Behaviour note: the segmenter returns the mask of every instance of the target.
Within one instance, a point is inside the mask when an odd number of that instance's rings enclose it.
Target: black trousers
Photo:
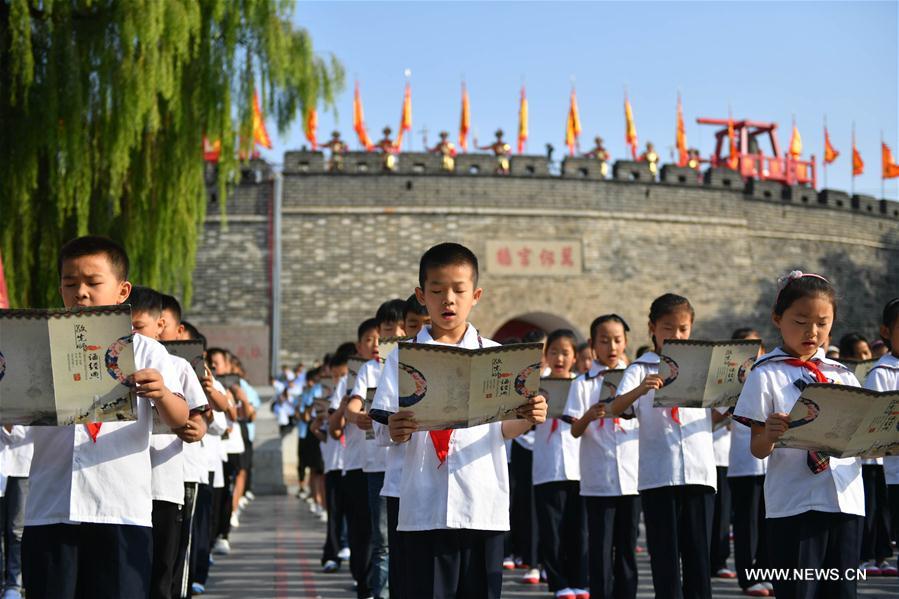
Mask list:
[[[366,598],[370,596],[368,585],[368,574],[371,558],[371,523],[368,499],[368,485],[366,476],[362,469],[354,469],[346,472],[343,477],[341,495],[347,520],[349,548],[351,552],[350,563],[350,570],[357,585],[357,597]]]
[[[638,495],[607,497],[585,497],[589,538],[589,564],[590,596],[599,599],[632,599],[636,596],[638,581],[636,554],[640,509]]]
[[[539,560],[537,537],[538,533],[534,503],[534,491],[532,481],[532,474],[533,452],[524,448],[518,443],[513,441],[512,445],[510,470],[511,476],[515,479],[514,490],[510,503],[511,545],[512,552],[531,568],[537,568]]]
[[[767,525],[771,568],[802,569],[836,569],[841,579],[845,570],[858,568],[863,517],[850,514],[809,511],[795,516],[780,518],[767,518]],[[813,599],[819,597],[823,599],[854,599],[856,595],[856,581],[847,579],[831,581],[801,580],[773,580],[775,592],[778,599]]]
[[[578,481],[558,481],[534,485],[535,506],[537,517],[539,541],[543,566],[546,571],[549,590],[554,592],[567,588],[583,589],[587,587],[587,537],[585,504],[581,495]]]
[[[891,524],[890,528],[892,541],[899,543],[899,484],[895,484],[891,485],[888,485],[888,501],[890,516],[890,520]]]
[[[192,524],[196,503],[197,483],[185,483],[185,492],[184,503],[181,513],[181,527],[179,535],[179,541],[172,583],[171,595],[174,599],[187,597],[189,582],[187,576],[189,568],[188,564],[192,535]]]
[[[153,528],[153,554],[151,588],[150,599],[170,599],[179,544],[182,522],[180,505],[171,502],[154,500],[152,516]]]
[[[727,467],[716,466],[717,481],[712,523],[710,553],[710,566],[713,574],[719,570],[727,567],[727,560],[730,556],[731,499],[730,488],[727,481]]]
[[[736,571],[740,588],[745,589],[760,582],[770,582],[762,579],[749,577],[749,569],[769,567],[767,547],[767,532],[765,522],[764,485],[765,475],[733,477],[728,479],[732,500],[733,509],[734,555]]]
[[[25,527],[22,548],[24,584],[29,599],[103,599],[140,598],[149,597],[153,549],[153,536],[151,527],[126,525],[82,523],[78,524],[59,524]]]
[[[402,574],[406,579],[406,593],[409,598],[462,599],[500,598],[502,587],[503,532],[459,529],[440,529],[427,531],[403,532],[406,556]]]
[[[405,592],[404,586],[406,575],[400,573],[405,563],[404,540],[405,533],[397,530],[399,506],[399,498],[393,497],[386,497],[388,531],[388,553],[390,557],[388,564],[388,579],[391,599],[405,599],[410,596]]]
[[[640,492],[645,521],[647,542],[652,572],[654,590],[656,598],[685,599],[711,599],[709,551],[711,536],[711,519],[713,514],[715,491],[710,487],[700,485],[665,486]]]
[[[342,484],[342,474],[338,469],[325,474],[325,490],[326,508],[328,513],[327,532],[321,560],[322,566],[328,561],[341,562],[337,555],[341,548],[341,526],[344,519],[343,503],[341,498]]]
[[[213,514],[213,473],[209,472],[209,484],[202,484],[198,486],[196,503],[192,525],[192,539],[190,551],[190,570],[189,579],[190,583],[196,582],[205,585],[208,578]],[[188,595],[192,594],[188,585]]]
[[[869,464],[861,466],[865,497],[865,514],[861,542],[860,560],[881,562],[892,555],[892,548],[890,544],[888,494],[882,465]]]

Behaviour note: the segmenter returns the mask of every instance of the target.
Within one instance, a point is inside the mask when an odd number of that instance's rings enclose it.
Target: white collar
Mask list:
[[[874,367],[884,367],[892,369],[899,369],[899,359],[891,353],[884,354],[876,363]]]
[[[767,362],[780,361],[799,358],[788,354],[780,345],[770,352],[762,356],[758,359],[753,367],[760,366]],[[825,365],[844,370],[849,370],[845,365],[838,361],[826,357],[826,352],[822,347],[818,347],[814,355],[810,357],[808,361],[817,361]]]
[[[477,348],[479,345],[478,340],[479,336],[478,332],[472,324],[468,323],[465,332],[460,342],[454,346],[466,348]],[[415,340],[416,343],[425,343],[445,345],[454,345],[449,343],[438,342],[433,339],[430,333],[430,325],[425,325],[419,332]]]

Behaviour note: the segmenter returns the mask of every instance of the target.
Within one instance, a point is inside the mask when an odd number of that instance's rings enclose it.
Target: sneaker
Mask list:
[[[351,552],[349,548],[347,547],[343,547],[338,553],[338,558],[343,561],[349,560],[351,556]]]
[[[238,504],[240,509],[245,509],[248,504],[249,504],[249,501],[245,496],[240,498]]]
[[[757,597],[769,597],[769,592],[763,583],[756,583],[747,588],[743,590],[743,593],[748,596]]]
[[[230,526],[233,528],[239,528],[240,525],[238,512],[237,514],[236,512],[231,514],[230,521]]]
[[[320,522],[327,523],[328,521],[328,513],[323,510],[319,513],[318,517],[320,521]]]
[[[511,570],[515,569],[515,564],[514,560],[512,556],[508,556],[503,559],[502,567],[507,570]]]
[[[577,589],[573,589],[575,595],[575,599],[590,599],[590,594],[588,590],[584,589]]]
[[[252,501],[256,498],[255,494],[252,491],[249,490],[245,491],[244,496],[248,501]]]
[[[772,583],[768,582],[763,582],[762,585],[768,592],[769,596],[773,597],[774,595],[775,597],[774,587]]]
[[[539,570],[535,568],[530,568],[521,579],[523,583],[530,584],[540,584],[540,574]]]
[[[556,599],[575,599],[576,597],[574,590],[569,588],[565,588],[556,592],[555,595]]]
[[[896,565],[891,565],[888,561],[884,560],[878,566],[881,572],[881,576],[897,576],[898,573]]]
[[[223,538],[218,538],[213,547],[212,553],[220,555],[228,555],[231,550],[230,544],[228,540]]]
[[[2,599],[22,599],[22,595],[20,589],[15,587],[10,587],[5,590],[2,596]]]
[[[327,560],[322,568],[322,573],[334,573],[338,571],[339,565],[333,560]]]
[[[193,595],[200,595],[205,593],[205,586],[197,582],[193,582],[191,586],[191,590]]]
[[[733,579],[737,577],[736,573],[728,568],[724,567],[719,569],[716,573],[716,577],[724,579]]]
[[[867,576],[881,576],[881,571],[876,562],[870,561],[866,561],[860,565],[859,569],[864,571]]]

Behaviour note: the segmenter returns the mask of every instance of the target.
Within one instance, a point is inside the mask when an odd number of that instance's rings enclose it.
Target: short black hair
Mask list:
[[[405,314],[406,301],[402,299],[391,299],[381,304],[376,313],[375,319],[379,325],[385,322],[402,322],[404,318]]]
[[[366,333],[371,330],[377,330],[379,326],[379,321],[375,318],[367,319],[360,324],[357,329],[357,340],[361,341],[361,340]]]
[[[577,340],[574,332],[569,329],[558,329],[553,331],[547,336],[545,346],[545,351],[548,351],[549,347],[556,341],[563,339],[567,339],[570,343],[572,347],[576,351]]]
[[[415,294],[413,294],[406,300],[403,315],[404,318],[411,313],[423,316],[428,316],[427,308],[419,302]]]
[[[226,360],[230,362],[231,358],[231,353],[226,349],[218,347],[207,348],[207,356],[211,359],[211,355],[219,354],[223,355]]]
[[[162,309],[170,311],[173,313],[178,324],[181,324],[182,315],[182,311],[180,303],[173,295],[162,294]]]
[[[347,357],[355,355],[356,351],[356,344],[352,342],[345,342],[341,344],[331,356],[332,357],[335,355],[339,354],[343,355]],[[326,355],[325,361],[328,362],[328,358]]]
[[[899,317],[899,296],[889,301],[885,306],[882,315],[882,324],[889,329],[891,329]]]
[[[139,312],[147,313],[158,318],[161,314],[163,306],[162,294],[150,288],[136,285],[132,287],[129,297],[125,303],[131,305],[132,313]]]
[[[624,319],[616,314],[612,313],[599,316],[593,320],[590,326],[590,336],[591,340],[595,340],[597,329],[603,324],[607,322],[615,322],[620,323],[623,327],[625,334],[629,332],[630,328]]]
[[[576,348],[576,352],[579,353],[585,350],[590,349],[590,345],[585,341],[578,344]]]
[[[58,275],[62,277],[62,268],[65,261],[85,256],[104,254],[110,263],[113,272],[120,281],[127,281],[129,272],[129,260],[126,252],[122,246],[109,238],[101,236],[82,236],[69,241],[60,248],[58,256]]]
[[[649,321],[655,323],[658,319],[667,315],[682,310],[687,311],[690,315],[692,321],[695,317],[695,312],[693,306],[686,297],[671,293],[666,293],[654,300],[651,305],[649,315]]]
[[[187,321],[181,321],[180,323],[184,328],[185,333],[187,334],[190,339],[200,341],[202,342],[205,347],[207,340],[194,325]]]
[[[867,339],[859,333],[855,332],[851,332],[842,336],[838,345],[841,359],[859,359],[855,352],[855,345],[860,342],[868,343]]]
[[[341,366],[346,365],[351,354],[347,354],[338,352],[331,356],[328,362],[328,366],[332,368]]]
[[[419,268],[419,288],[424,288],[428,270],[445,266],[466,265],[471,266],[473,277],[473,284],[477,286],[479,275],[478,258],[469,248],[457,243],[447,242],[433,246],[422,255]]]
[[[742,327],[737,329],[732,333],[731,338],[733,340],[742,340],[747,339],[750,335],[754,334],[760,336],[757,330],[751,327]]]

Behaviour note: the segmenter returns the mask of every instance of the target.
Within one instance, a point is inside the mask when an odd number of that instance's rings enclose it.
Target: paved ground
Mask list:
[[[212,569],[206,597],[210,599],[241,598],[253,599],[316,598],[354,598],[355,594],[346,565],[338,573],[327,575],[320,573],[319,560],[324,538],[324,525],[311,515],[303,503],[291,496],[264,496],[254,501],[242,516],[240,528],[232,531],[232,553],[228,556],[219,556]],[[551,597],[545,585],[524,585],[517,582],[521,575],[520,570],[506,573],[503,596],[509,598]],[[859,585],[860,596],[882,598],[899,597],[899,577],[871,579]],[[653,597],[648,557],[644,554],[638,556],[640,583],[638,598]],[[736,582],[714,580],[714,597],[742,597]]]

